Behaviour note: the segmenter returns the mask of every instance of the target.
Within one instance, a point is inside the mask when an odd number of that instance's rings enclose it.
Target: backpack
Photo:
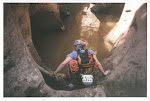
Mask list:
[[[79,49],[77,52],[78,56],[77,62],[78,61],[79,70],[81,74],[90,74],[94,71],[93,70],[95,64],[95,60],[93,56],[93,54],[91,54],[88,50],[87,48],[85,51],[85,53],[81,53]]]

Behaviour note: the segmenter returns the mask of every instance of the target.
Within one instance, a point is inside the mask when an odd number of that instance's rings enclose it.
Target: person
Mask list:
[[[87,45],[87,42],[80,39],[78,41],[77,39],[74,43],[74,47],[75,51],[74,51],[68,55],[67,56],[65,60],[58,66],[54,73],[55,76],[63,67],[69,63],[72,59],[75,60],[77,59],[77,52],[79,49],[81,53],[82,51],[84,54],[85,50],[85,48],[84,50],[85,45]],[[98,65],[99,70],[104,74],[102,75],[107,75],[108,73],[108,71],[104,71],[103,67],[102,66],[96,56],[95,52],[91,51],[93,50],[88,49],[88,50],[92,55],[93,53],[94,58],[95,56],[95,61]]]
[[[70,63],[70,64],[73,63],[74,68],[76,63],[77,66],[76,67],[79,65],[79,53],[80,55],[81,53],[82,57],[86,57],[87,56],[83,54],[86,53],[87,50],[87,54],[93,56],[93,58],[89,60],[93,60],[92,61],[91,65],[92,64],[94,63],[97,67],[103,74],[104,75],[106,76],[107,75],[109,71],[104,71],[104,70],[101,64],[98,60],[96,56],[95,52],[89,49],[87,49],[88,42],[86,40],[82,39],[77,39],[79,40],[75,40],[74,45],[74,50],[76,50],[72,52],[68,55],[67,56],[65,60],[58,66],[54,73],[55,76],[65,65],[66,65]],[[90,68],[83,71],[83,70],[81,71],[80,65],[78,69],[77,67],[77,69],[73,71],[73,69],[71,72],[71,69],[69,69],[70,71],[71,78],[72,76],[75,77],[70,80],[74,80],[74,78],[76,78],[76,82],[80,82],[77,80],[81,80],[79,76],[81,72],[84,73],[88,71],[86,70],[93,70],[91,69]],[[84,61],[83,60],[84,58],[80,58],[80,60]],[[94,66],[93,64],[92,66]]]

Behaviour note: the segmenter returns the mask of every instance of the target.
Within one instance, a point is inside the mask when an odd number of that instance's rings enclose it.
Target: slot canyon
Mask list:
[[[59,3],[4,3],[4,97],[75,97],[147,97],[147,3],[140,3],[136,2],[134,7],[131,3]],[[74,47],[74,41],[81,38],[85,39],[88,43],[88,48],[94,51],[98,59],[101,63],[105,71],[110,69],[110,73],[104,77],[98,69],[94,70],[95,74],[95,81],[93,85],[88,87],[81,87],[73,89],[68,89],[67,86],[70,80],[65,76],[69,74],[67,65],[56,75],[57,79],[53,76],[53,73],[61,62],[65,59],[67,55],[73,51]]]

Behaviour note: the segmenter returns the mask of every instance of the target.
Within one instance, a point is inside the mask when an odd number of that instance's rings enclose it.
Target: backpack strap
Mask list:
[[[87,50],[86,48],[85,53],[88,53],[88,49]]]
[[[81,53],[79,49],[77,52],[77,58],[78,56],[77,60],[79,65],[81,64],[81,59],[80,55]],[[88,54],[88,49],[86,49],[85,52],[85,54]]]
[[[82,54],[82,53],[81,53],[79,49],[77,52],[78,58],[77,62],[78,61],[79,68],[80,72],[84,74],[84,73],[89,74],[92,72],[93,72],[94,65],[95,63],[95,59],[93,58],[93,54],[88,51],[88,48],[87,50],[86,48],[85,53],[83,53],[83,54],[87,54],[89,56],[86,58],[89,58],[88,62],[89,60],[89,62],[85,64],[81,62],[82,60],[81,61],[82,56],[81,58]]]
[[[78,50],[77,53],[77,58],[78,64],[81,64],[81,59],[80,54],[80,50]]]

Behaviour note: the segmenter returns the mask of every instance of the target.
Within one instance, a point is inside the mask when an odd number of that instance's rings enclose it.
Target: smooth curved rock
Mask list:
[[[50,73],[45,70],[39,65],[44,66],[33,45],[31,37],[31,30],[30,21],[29,8],[30,4],[4,4],[4,18],[5,16],[4,23],[4,74],[4,96],[7,97],[31,96],[60,96],[64,97],[79,96],[105,96],[105,94],[103,91],[102,87],[91,88],[87,88],[78,90],[70,91],[59,91],[54,90],[47,85],[49,82],[51,85],[52,81],[50,80],[52,77],[52,70]]]
[[[131,25],[129,30],[126,35],[121,37],[117,40],[113,49],[109,56],[102,62],[104,69],[112,69],[111,74],[104,78],[102,82],[97,77],[97,84],[103,84],[103,86],[91,87],[71,91],[55,90],[50,87],[52,83],[52,71],[49,72],[42,68],[45,66],[40,58],[33,45],[31,37],[31,33],[30,16],[34,16],[37,12],[41,14],[42,11],[46,12],[53,12],[53,16],[57,16],[55,22],[57,18],[60,19],[59,14],[56,8],[55,4],[46,4],[36,5],[36,3],[34,7],[31,7],[31,4],[4,4],[4,96],[7,97],[30,96],[52,96],[71,97],[75,96],[77,97],[81,96],[85,97],[116,96],[146,96],[146,89],[147,91],[146,82],[147,84],[146,75],[147,70],[146,65],[146,30],[147,26],[146,23],[147,13],[146,9],[147,5],[145,4],[136,12],[135,17]],[[102,76],[99,72],[98,77]],[[34,10],[31,12],[32,8]],[[105,94],[106,91],[106,96]]]
[[[36,29],[40,30],[44,32],[45,31],[54,30],[54,31],[58,30],[62,31],[60,30],[64,31],[65,29],[65,28],[61,19],[60,18],[60,14],[57,3],[43,3],[45,4],[41,3],[42,4],[38,3],[40,4],[30,4],[29,10],[32,23],[30,24],[34,23],[33,24],[37,25],[36,28]]]
[[[102,14],[107,14],[115,16],[118,16],[118,18],[121,14],[122,10],[124,6],[124,3],[99,3],[95,4],[95,5],[91,10],[92,12]]]
[[[112,70],[110,75],[103,81],[103,84],[105,88],[106,94],[108,96],[147,96],[147,50],[147,40],[146,42],[147,34],[147,6],[148,5],[144,4],[141,6],[139,5],[140,8],[136,11],[135,15],[132,22],[127,30],[125,35],[121,35],[116,41],[114,47],[112,51],[107,58],[104,59],[102,63],[103,63],[103,67],[108,68]]]

